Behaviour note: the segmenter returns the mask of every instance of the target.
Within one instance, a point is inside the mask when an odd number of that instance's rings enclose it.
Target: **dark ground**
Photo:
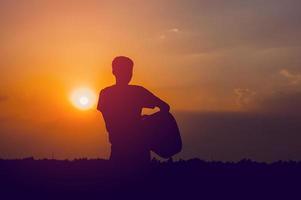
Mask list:
[[[0,160],[0,178],[1,194],[0,199],[109,199],[113,198],[118,199],[273,199],[300,199],[301,193],[301,162],[277,162],[270,164],[258,163],[247,160],[243,160],[237,163],[207,162],[197,159],[173,162],[161,162],[153,160],[148,170],[143,172],[139,171],[131,172],[120,171],[118,168],[114,168],[110,162],[106,160],[85,160],[87,159],[69,161],[51,160],[35,160],[30,158],[21,160]]]

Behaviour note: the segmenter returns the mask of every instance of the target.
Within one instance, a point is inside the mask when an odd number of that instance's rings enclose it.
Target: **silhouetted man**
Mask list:
[[[116,84],[105,88],[100,93],[98,105],[97,109],[101,112],[104,118],[107,130],[109,134],[109,140],[111,144],[111,153],[110,160],[122,164],[147,164],[150,160],[150,151],[147,139],[147,135],[144,133],[141,122],[141,113],[143,108],[152,108],[159,107],[161,112],[168,112],[170,108],[169,105],[141,86],[133,85],[128,85],[132,77],[133,67],[134,63],[130,58],[122,56],[114,58],[112,65],[112,72],[116,80]]]

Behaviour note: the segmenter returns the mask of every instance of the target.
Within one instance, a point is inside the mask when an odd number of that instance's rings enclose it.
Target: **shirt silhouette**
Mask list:
[[[143,129],[141,121],[141,113],[143,108],[152,108],[159,107],[162,112],[169,112],[169,105],[141,86],[133,85],[128,85],[132,77],[133,62],[129,57],[119,56],[114,59],[112,63],[113,73],[116,80],[116,84],[105,88],[100,92],[99,100],[97,109],[101,112],[104,118],[107,130],[109,134],[109,140],[111,144],[111,154],[110,159],[113,161],[131,164],[135,163],[140,164],[149,162],[150,158],[150,152],[147,135]]]

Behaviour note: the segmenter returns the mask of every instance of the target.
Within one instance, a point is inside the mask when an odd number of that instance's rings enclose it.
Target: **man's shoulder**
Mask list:
[[[117,86],[115,85],[110,85],[112,86],[108,86],[102,89],[101,92],[104,92],[112,90]]]
[[[144,91],[147,91],[147,89],[142,86],[138,85],[129,85],[132,89]]]
[[[147,89],[142,86],[138,85],[131,85],[132,89],[133,88],[132,90],[137,94],[141,96],[148,96],[153,95],[152,92],[151,92]]]
[[[113,89],[114,91],[115,85],[110,85],[112,86],[108,86],[104,88],[100,91],[100,95],[102,96],[106,94],[111,92]]]
[[[123,88],[121,88],[115,85],[112,85],[104,88],[100,91],[100,95],[103,96],[112,94],[121,90],[136,92],[141,93],[145,93],[150,92],[147,89],[142,86],[138,85],[128,85],[127,87]]]

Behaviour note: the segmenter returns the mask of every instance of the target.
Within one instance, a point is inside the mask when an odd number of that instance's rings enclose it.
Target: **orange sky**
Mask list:
[[[300,34],[299,13],[296,9],[298,1],[289,1],[285,3],[278,1],[243,3],[234,0],[224,3],[201,1],[140,1],[136,0],[116,1],[61,1],[39,0],[19,1],[12,0],[0,2],[0,63],[1,73],[0,104],[1,142],[0,157],[16,157],[32,155],[39,157],[48,157],[54,154],[57,158],[62,158],[78,156],[101,157],[108,155],[108,144],[101,115],[94,110],[80,111],[70,104],[70,93],[76,88],[86,86],[97,92],[102,88],[115,82],[111,73],[111,60],[118,55],[130,56],[135,62],[133,84],[141,84],[171,104],[173,112],[182,111],[205,112],[262,111],[274,112],[286,111],[290,112],[291,108],[286,100],[292,95],[299,96],[301,86],[300,55],[300,42],[298,38]],[[288,98],[277,98],[284,94]],[[267,103],[272,99],[273,104]]]

